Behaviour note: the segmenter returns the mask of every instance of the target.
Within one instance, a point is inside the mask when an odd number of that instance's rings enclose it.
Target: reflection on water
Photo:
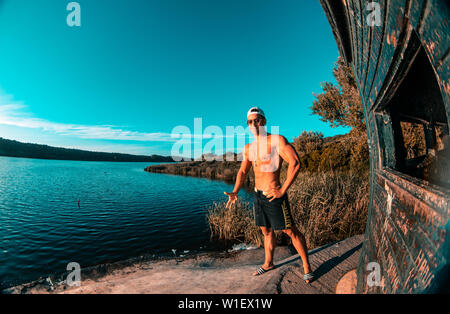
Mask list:
[[[173,249],[182,250],[200,249],[208,244],[210,235],[205,213],[213,202],[226,200],[224,193],[233,187],[219,181],[151,173],[142,170],[151,163],[120,163],[42,160],[0,157],[0,286],[4,287],[34,280],[44,275],[63,272],[69,262],[77,262],[83,267],[121,260],[145,254],[169,252]],[[243,191],[239,194],[244,200],[251,201],[251,195]]]

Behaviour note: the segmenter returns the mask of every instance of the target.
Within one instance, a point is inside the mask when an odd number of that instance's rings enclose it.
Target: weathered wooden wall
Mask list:
[[[399,143],[398,117],[414,116],[411,121],[423,122],[424,128],[439,123],[448,139],[450,109],[449,50],[450,36],[449,15],[449,0],[386,0],[372,1],[380,5],[381,25],[370,26],[367,19],[374,9],[368,9],[367,4],[371,1],[357,0],[320,0],[331,26],[341,54],[353,69],[364,107],[369,141],[371,164],[371,199],[363,249],[357,272],[358,276],[357,292],[362,293],[417,293],[441,291],[448,288],[450,251],[449,196],[448,186],[432,184],[427,180],[415,177],[403,170],[405,163],[400,160],[402,148]],[[369,262],[377,262],[381,267],[381,284],[373,286],[368,284],[367,277],[370,272],[366,268]],[[427,151],[434,154],[433,150],[427,146]],[[439,170],[450,172],[448,168]]]

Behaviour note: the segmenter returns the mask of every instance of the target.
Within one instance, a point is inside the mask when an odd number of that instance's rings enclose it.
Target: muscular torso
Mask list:
[[[249,145],[249,160],[251,161],[255,177],[255,188],[262,191],[267,191],[272,188],[278,188],[281,186],[280,181],[280,172],[283,161],[279,153],[279,138],[275,135],[267,135],[267,145],[262,141],[255,141]]]

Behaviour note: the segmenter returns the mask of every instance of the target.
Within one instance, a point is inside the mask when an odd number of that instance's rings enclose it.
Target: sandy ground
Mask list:
[[[335,293],[338,282],[344,275],[357,267],[363,236],[359,235],[336,243],[318,248],[310,251],[310,261],[316,276],[315,280],[309,285],[303,281],[303,269],[300,257],[288,247],[277,247],[275,254],[275,262],[276,268],[260,276],[252,276],[253,271],[264,262],[264,252],[262,248],[258,249],[227,253],[204,254],[183,258],[141,262],[107,271],[101,274],[86,276],[82,274],[81,287],[69,287],[64,284],[55,284],[52,291],[48,285],[36,284],[23,285],[9,289],[5,293],[46,293],[95,294],[274,294],[281,293],[300,294]]]

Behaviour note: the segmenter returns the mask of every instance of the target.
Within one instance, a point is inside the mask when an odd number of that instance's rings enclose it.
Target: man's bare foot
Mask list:
[[[274,265],[272,264],[268,265],[264,264],[256,270],[255,271],[253,274],[253,276],[258,276],[264,274],[264,273],[273,269],[274,269]]]

